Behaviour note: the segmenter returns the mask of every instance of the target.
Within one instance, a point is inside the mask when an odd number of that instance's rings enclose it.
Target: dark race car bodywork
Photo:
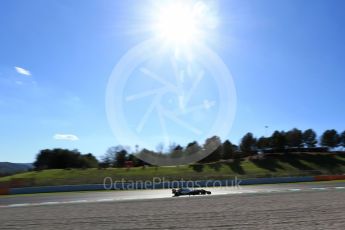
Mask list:
[[[193,195],[204,195],[208,194],[209,196],[211,193],[212,192],[202,189],[195,189],[191,190],[193,189],[183,188],[179,188],[181,189],[172,189],[172,194],[173,192],[174,196]]]

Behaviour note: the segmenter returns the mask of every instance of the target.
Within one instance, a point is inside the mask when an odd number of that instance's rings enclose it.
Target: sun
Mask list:
[[[159,38],[171,43],[179,45],[180,44],[189,44],[194,41],[202,39],[203,33],[203,29],[204,21],[207,16],[205,13],[207,8],[205,4],[201,2],[193,3],[189,1],[175,1],[168,4],[163,5],[156,10],[157,17],[155,18],[154,29],[156,34]]]
[[[162,38],[175,43],[185,43],[190,41],[196,38],[198,31],[196,19],[191,9],[189,9],[188,5],[175,3],[177,4],[172,4],[162,9],[159,13],[158,19],[157,28],[158,35]]]

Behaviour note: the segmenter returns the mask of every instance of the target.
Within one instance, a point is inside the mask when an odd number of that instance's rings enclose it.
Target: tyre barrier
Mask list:
[[[10,193],[9,192],[9,188],[0,188],[0,195],[9,195]]]
[[[315,181],[325,181],[340,180],[345,180],[345,175],[321,175],[319,176],[314,176]]]
[[[0,183],[0,195],[9,195],[9,184],[7,183]]]

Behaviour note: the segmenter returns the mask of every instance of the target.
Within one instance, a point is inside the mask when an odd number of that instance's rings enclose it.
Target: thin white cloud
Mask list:
[[[79,139],[76,135],[70,134],[56,134],[52,137],[56,140],[74,141],[80,140]]]
[[[31,76],[31,74],[29,70],[23,69],[25,68],[14,66],[16,67],[14,67],[17,73],[27,76]]]

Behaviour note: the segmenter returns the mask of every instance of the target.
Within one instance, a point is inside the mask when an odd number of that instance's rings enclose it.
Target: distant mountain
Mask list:
[[[23,172],[27,171],[33,168],[33,164],[29,163],[16,163],[4,162],[0,162],[0,175],[8,175],[16,173]]]

